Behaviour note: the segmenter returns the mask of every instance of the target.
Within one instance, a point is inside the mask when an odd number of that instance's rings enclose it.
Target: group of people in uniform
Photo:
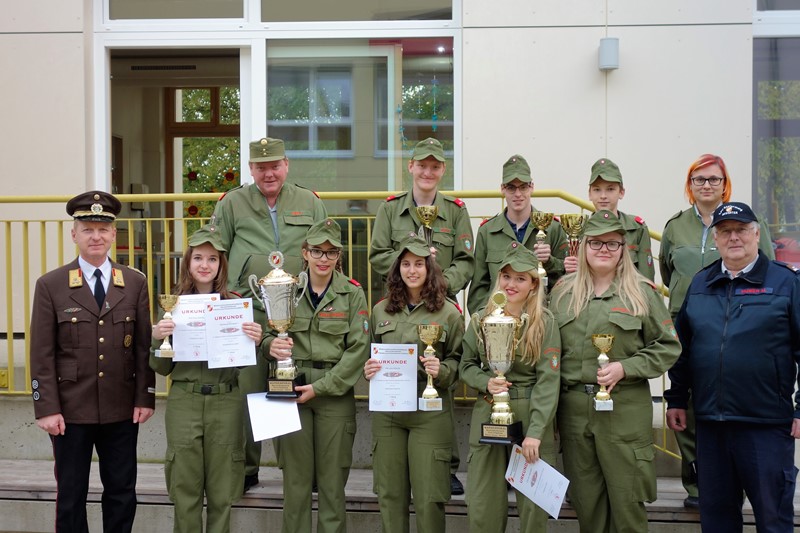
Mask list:
[[[312,492],[318,492],[317,532],[346,532],[345,493],[356,430],[355,384],[360,378],[373,379],[381,365],[369,356],[369,343],[414,344],[424,353],[417,327],[434,324],[442,327],[433,355],[419,355],[417,379],[420,394],[431,378],[443,405],[440,411],[372,412],[372,464],[383,532],[409,532],[409,507],[413,500],[417,532],[444,532],[446,503],[460,488],[452,390],[460,380],[477,391],[469,434],[467,510],[471,532],[505,532],[509,499],[504,475],[511,447],[481,442],[480,426],[489,420],[493,395],[508,393],[511,412],[523,425],[522,452],[528,463],[543,459],[552,464],[561,450],[570,499],[583,532],[647,531],[646,503],[656,498],[650,379],[666,373],[683,356],[673,321],[681,307],[671,300],[668,310],[657,288],[649,233],[643,219],[617,210],[625,191],[619,166],[603,157],[591,167],[588,194],[596,209],[572,244],[558,222],[550,225],[543,240],[531,219],[533,182],[530,167],[522,155],[512,155],[503,166],[500,186],[506,209],[481,224],[475,239],[465,202],[438,192],[447,161],[440,141],[430,138],[417,143],[409,161],[410,191],[388,198],[377,211],[370,249],[370,264],[387,281],[385,297],[370,310],[359,282],[342,274],[343,234],[315,193],[287,180],[289,165],[282,140],[265,137],[250,144],[249,168],[254,182],[229,191],[219,201],[210,222],[189,237],[175,294],[219,293],[222,298],[253,297],[247,278],[269,273],[271,251],[282,251],[288,273],[307,272],[307,286],[287,338],[269,329],[261,299],[253,298],[254,322],[244,324],[244,332],[258,344],[258,365],[235,369],[209,369],[207,363],[175,362],[155,356],[155,349],[175,328],[163,315],[151,328],[146,283],[141,274],[107,259],[120,206],[114,197],[98,190],[75,197],[68,205],[79,259],[42,277],[37,284],[32,317],[32,385],[37,422],[52,437],[58,482],[57,531],[86,531],[85,501],[92,447],[98,450],[103,488],[104,531],[130,531],[135,510],[136,430],[154,411],[154,371],[173,378],[166,411],[167,444],[165,469],[168,492],[175,505],[174,532],[195,532],[203,530],[203,498],[207,500],[206,532],[229,532],[231,504],[259,481],[260,443],[254,442],[243,397],[264,390],[271,366],[290,357],[307,378],[296,390],[302,430],[273,439],[284,488],[283,532],[307,532],[312,530]],[[692,165],[685,185],[691,207],[668,222],[662,246],[661,274],[676,298],[685,298],[692,277],[709,264],[718,265],[716,225],[737,223],[720,215],[730,206],[730,180],[721,158],[706,155]],[[501,380],[490,368],[479,325],[498,305],[491,295],[504,294],[504,313],[521,321],[512,367]],[[517,493],[522,532],[546,532],[548,514]],[[684,413],[669,422],[683,435],[690,434],[685,394],[695,394],[691,373],[682,372],[676,404]],[[613,335],[610,363],[599,368],[592,335]],[[428,225],[430,242],[420,236],[419,206],[437,206],[437,217]],[[594,397],[601,387],[613,397],[613,411],[594,410]],[[692,471],[703,460],[685,467],[688,497],[698,498]],[[468,321],[454,298],[468,286]],[[691,459],[691,435],[681,447]]]

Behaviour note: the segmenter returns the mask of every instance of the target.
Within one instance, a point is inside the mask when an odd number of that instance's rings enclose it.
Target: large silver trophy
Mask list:
[[[519,341],[518,334],[527,318],[525,314],[519,319],[510,315],[505,314],[504,310],[507,300],[505,293],[497,292],[492,295],[492,301],[496,307],[492,312],[481,320],[479,338],[484,342],[486,358],[489,366],[499,379],[505,381],[505,373],[509,371],[514,361],[516,347]],[[510,404],[510,396],[508,392],[493,394],[490,422],[481,424],[481,437],[479,442],[486,444],[501,444],[505,445],[521,442],[523,438],[522,421],[514,421],[514,416]]]
[[[254,296],[263,303],[266,313],[269,327],[278,331],[278,338],[286,338],[295,318],[295,310],[307,287],[307,274],[303,271],[296,278],[282,269],[284,261],[283,254],[278,251],[273,251],[268,258],[273,269],[265,276],[259,279],[255,275],[251,275],[248,280]],[[296,390],[296,386],[306,384],[305,374],[299,373],[291,357],[287,359],[278,361],[274,377],[268,379],[267,388],[267,398],[296,398],[300,395]]]

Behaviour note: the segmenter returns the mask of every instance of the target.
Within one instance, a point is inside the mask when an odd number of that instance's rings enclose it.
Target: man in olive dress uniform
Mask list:
[[[77,259],[42,276],[36,283],[31,323],[31,386],[37,425],[51,436],[55,460],[55,472],[57,483],[56,532],[88,533],[86,506],[92,452],[96,449],[103,488],[102,503],[103,530],[108,533],[131,532],[136,509],[137,441],[139,425],[153,416],[155,402],[155,377],[148,365],[151,325],[147,281],[141,272],[109,260],[108,253],[116,235],[114,221],[121,208],[121,203],[107,192],[91,191],[72,198],[67,204],[67,213],[74,218],[72,237],[80,252]]]

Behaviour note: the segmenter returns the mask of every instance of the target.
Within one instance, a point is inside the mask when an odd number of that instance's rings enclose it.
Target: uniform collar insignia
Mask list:
[[[113,285],[117,287],[124,287],[125,285],[123,275],[121,270],[112,267],[112,277]]]
[[[83,287],[83,278],[80,268],[77,269],[73,269],[69,271],[69,287],[72,288]]]

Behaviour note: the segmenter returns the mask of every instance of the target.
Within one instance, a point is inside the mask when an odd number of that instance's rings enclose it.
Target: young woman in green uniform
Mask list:
[[[506,381],[499,380],[489,366],[484,345],[479,340],[480,321],[497,308],[490,299],[484,310],[474,314],[463,344],[463,352],[459,370],[463,382],[482,393],[487,401],[477,400],[473,409],[469,440],[468,473],[471,483],[467,498],[470,531],[486,533],[504,533],[507,522],[508,491],[504,477],[511,449],[508,445],[480,444],[481,424],[489,421],[492,407],[488,402],[493,394],[508,392],[515,421],[521,421],[525,437],[521,444],[525,458],[530,464],[542,458],[550,464],[555,464],[554,420],[560,389],[560,362],[561,338],[552,314],[544,307],[544,295],[537,272],[538,262],[535,253],[519,243],[512,242],[501,265],[493,292],[503,291],[508,299],[504,313],[518,318],[527,313],[527,319],[522,328],[511,369],[505,375]],[[516,499],[523,533],[546,532],[548,514],[518,492]]]
[[[550,308],[560,327],[562,345],[561,392],[557,414],[565,472],[570,481],[570,500],[576,511],[581,533],[647,532],[647,516],[644,503],[656,499],[656,482],[652,433],[653,407],[648,379],[660,376],[678,359],[680,348],[670,316],[654,284],[637,271],[625,246],[625,229],[613,212],[603,210],[594,214],[587,223],[578,254],[578,270],[562,279],[552,291]],[[613,334],[613,345],[607,353],[611,362],[598,369],[598,351],[591,340],[594,334]],[[613,402],[613,410],[595,410],[594,399],[600,385],[607,387]]]
[[[165,416],[167,443],[165,470],[168,493],[175,506],[173,528],[174,533],[197,533],[203,531],[202,511],[204,494],[207,500],[206,533],[226,533],[230,531],[231,504],[241,497],[244,476],[243,401],[238,388],[238,368],[209,369],[207,361],[185,361],[175,362],[171,359],[155,357],[155,352],[164,338],[173,333],[175,326],[173,320],[161,318],[153,327],[150,366],[158,373],[172,378]],[[180,266],[179,281],[174,290],[177,295],[219,293],[222,299],[239,297],[227,289],[227,260],[218,234],[213,226],[204,226],[191,236]],[[256,342],[260,342],[262,334],[260,323],[244,322],[243,327],[245,334]]]
[[[333,219],[326,219],[311,226],[302,247],[302,257],[308,276],[307,288],[296,309],[295,319],[287,338],[277,337],[274,331],[267,333],[262,344],[262,353],[268,353],[274,360],[284,360],[291,356],[300,371],[305,374],[307,385],[297,386],[301,430],[277,438],[273,441],[279,465],[283,473],[284,503],[282,531],[286,533],[304,533],[312,530],[312,486],[316,483],[318,490],[318,514],[316,531],[322,533],[342,533],[346,531],[345,485],[349,476],[356,425],[354,387],[368,354],[369,345],[367,304],[361,285],[341,273],[341,228]]]
[[[370,321],[373,343],[416,344],[421,356],[426,346],[419,338],[418,325],[437,324],[442,326],[442,337],[434,345],[436,356],[418,358],[417,388],[420,396],[425,387],[428,373],[442,401],[442,411],[376,412],[372,414],[374,488],[378,495],[383,533],[407,533],[409,529],[409,507],[413,490],[417,532],[423,533],[445,532],[445,504],[450,498],[450,461],[453,442],[453,420],[451,413],[450,388],[457,378],[464,328],[460,309],[446,297],[447,289],[442,273],[425,242],[416,236],[403,241],[387,277],[387,297],[374,306]],[[381,369],[380,363],[371,359],[364,365],[364,375],[369,380]]]

